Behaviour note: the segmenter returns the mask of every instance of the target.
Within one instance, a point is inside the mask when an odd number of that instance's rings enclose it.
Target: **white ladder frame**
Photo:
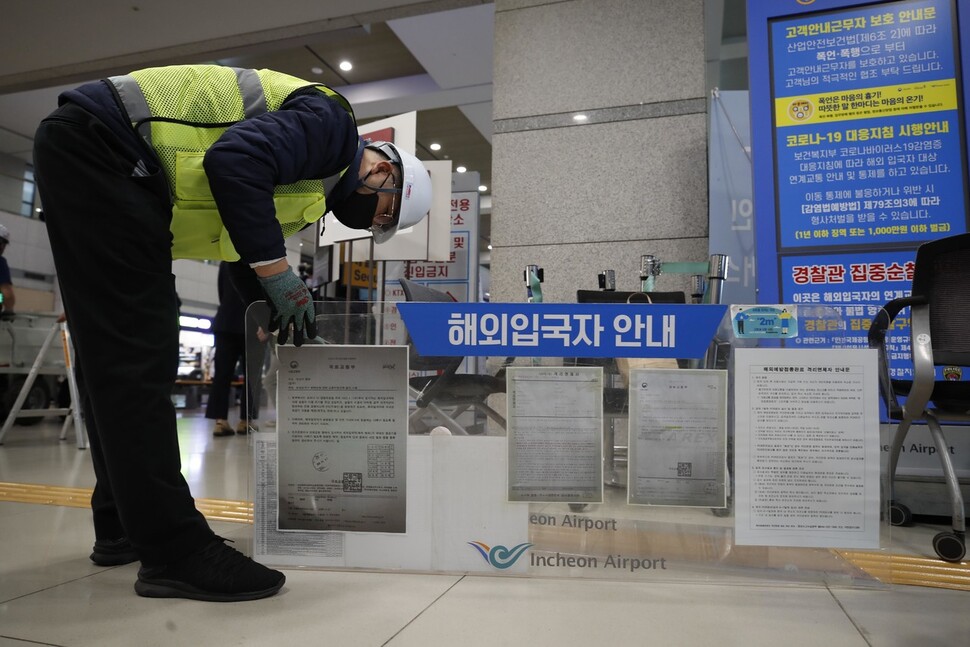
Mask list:
[[[83,422],[79,405],[79,393],[73,368],[74,354],[69,331],[66,322],[54,322],[39,351],[16,399],[0,431],[0,445],[18,417],[44,417],[54,415],[66,415],[59,438],[65,441],[69,425],[73,422],[78,449],[86,449],[88,445],[87,434]],[[60,332],[64,352],[65,362],[64,373],[68,382],[71,399],[71,407],[65,408],[23,409],[23,405],[36,379],[39,374],[53,374],[49,371],[42,368],[46,354],[58,332]],[[61,374],[59,369],[54,374]]]

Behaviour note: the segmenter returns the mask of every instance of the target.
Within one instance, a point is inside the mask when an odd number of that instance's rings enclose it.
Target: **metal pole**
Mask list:
[[[614,270],[608,269],[599,274],[598,277],[599,288],[604,291],[616,291],[616,279]]]
[[[708,276],[708,290],[705,298],[705,302],[711,304],[717,304],[721,303],[723,288],[723,284],[727,277],[729,258],[727,255],[719,254],[714,254],[710,256]]]
[[[706,285],[705,276],[697,274],[691,276],[691,293],[692,303],[697,304],[703,303],[704,295]]]
[[[655,278],[660,272],[660,264],[654,255],[642,255],[640,259],[640,268],[641,292],[650,292],[654,290]]]
[[[66,364],[66,373],[71,401],[71,414],[65,421],[65,426],[68,420],[73,420],[78,448],[83,449],[87,448],[87,432],[82,420],[81,403],[79,392],[73,367],[74,357],[73,347],[67,322],[60,323]]]
[[[350,335],[350,309],[352,282],[353,266],[353,240],[348,243],[342,243],[346,245],[347,253],[347,275],[345,276],[346,282],[345,304],[344,321],[345,321],[344,330],[345,335],[344,340],[345,345],[349,343]]]

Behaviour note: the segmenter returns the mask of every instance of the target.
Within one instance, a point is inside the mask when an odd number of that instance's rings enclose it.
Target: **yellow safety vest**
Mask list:
[[[296,90],[312,87],[335,99],[353,116],[352,108],[346,100],[328,87],[270,70],[251,70],[212,65],[153,67],[108,79],[116,89],[134,128],[157,154],[171,187],[173,204],[171,230],[173,234],[173,257],[232,261],[240,259],[220,218],[203,166],[204,154],[229,127],[242,120],[275,110]],[[274,192],[276,215],[285,238],[322,217],[326,210],[323,178],[276,186]]]

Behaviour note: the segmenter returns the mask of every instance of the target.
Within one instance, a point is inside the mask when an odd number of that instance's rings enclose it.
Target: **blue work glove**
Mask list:
[[[291,267],[287,271],[268,277],[259,277],[260,282],[270,302],[271,309],[269,327],[270,332],[278,330],[278,343],[285,344],[288,338],[290,327],[292,327],[294,345],[301,346],[304,340],[316,337],[315,308],[312,297],[304,282],[293,271]]]

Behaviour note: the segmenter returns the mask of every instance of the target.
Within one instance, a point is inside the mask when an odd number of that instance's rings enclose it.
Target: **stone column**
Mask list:
[[[667,261],[703,261],[708,257],[707,150],[703,0],[497,0],[495,17],[493,174],[491,296],[494,301],[525,301],[522,273],[528,263],[545,268],[544,301],[574,303],[576,289],[596,289],[599,271],[615,269],[618,290],[639,290],[639,257],[646,253]],[[687,279],[669,275],[658,280],[657,290],[687,289]],[[576,114],[586,115],[584,121],[573,120]]]

